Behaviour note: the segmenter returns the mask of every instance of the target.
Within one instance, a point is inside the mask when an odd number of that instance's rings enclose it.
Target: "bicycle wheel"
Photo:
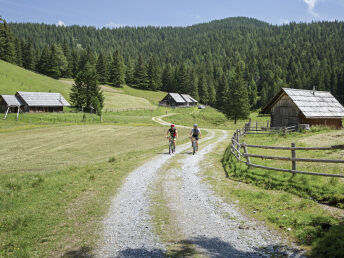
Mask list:
[[[169,154],[171,154],[172,150],[171,145],[171,141],[169,144]]]
[[[196,145],[194,140],[193,142],[193,155],[195,155],[196,149]]]

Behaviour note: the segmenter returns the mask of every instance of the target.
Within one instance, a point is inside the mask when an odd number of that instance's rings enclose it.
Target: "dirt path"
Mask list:
[[[173,215],[173,225],[183,237],[182,241],[190,243],[195,246],[198,255],[209,257],[230,257],[247,256],[252,257],[271,256],[268,254],[286,254],[292,257],[298,257],[297,252],[289,248],[282,250],[276,246],[284,246],[284,241],[277,235],[242,215],[234,205],[228,204],[215,195],[208,185],[202,182],[200,174],[201,169],[200,162],[221,142],[228,139],[228,133],[220,130],[208,130],[208,136],[200,142],[202,147],[195,157],[184,150],[191,149],[190,143],[185,144],[177,147],[177,153],[173,156],[162,154],[133,171],[127,178],[119,193],[114,198],[108,215],[104,223],[104,244],[98,253],[98,257],[164,257],[167,251],[167,246],[155,232],[153,224],[154,218],[150,215],[152,191],[159,175],[166,175],[161,182],[161,187],[166,194],[169,212]],[[163,170],[171,159],[179,160],[180,168],[174,168],[167,173]],[[170,124],[162,120],[166,115],[152,119],[157,122],[164,125]]]

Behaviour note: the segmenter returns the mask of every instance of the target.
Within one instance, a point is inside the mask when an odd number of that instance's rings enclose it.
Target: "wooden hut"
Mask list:
[[[333,96],[330,92],[310,90],[293,89],[287,88],[282,88],[278,94],[262,109],[261,114],[270,114],[271,118],[271,127],[299,126],[299,124],[320,125],[329,126],[337,129],[342,128],[342,120],[344,116],[344,108]]]
[[[18,91],[15,95],[22,103],[22,110],[25,112],[62,112],[64,107],[66,106],[70,106],[70,105],[66,99],[59,93],[34,92],[26,92]]]
[[[18,98],[14,95],[0,95],[0,112],[18,112],[18,107],[19,109],[22,105],[22,104]]]
[[[197,106],[198,102],[198,101],[191,97],[190,95],[186,94],[180,94],[185,101],[186,101],[188,107],[189,106]]]
[[[32,92],[25,92],[19,91],[14,95],[1,95],[0,102],[0,110],[3,112],[17,112],[19,107],[21,111],[26,112],[62,112],[64,107],[70,105],[66,99],[59,93]]]
[[[177,93],[169,93],[160,101],[159,105],[161,106],[172,107],[182,107],[187,105],[186,101]]]

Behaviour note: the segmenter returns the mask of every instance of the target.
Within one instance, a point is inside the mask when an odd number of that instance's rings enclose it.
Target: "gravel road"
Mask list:
[[[297,251],[290,248],[276,248],[276,246],[283,246],[284,242],[278,236],[252,220],[243,216],[235,205],[228,204],[215,195],[208,185],[202,182],[200,171],[200,161],[216,147],[218,143],[227,139],[228,135],[226,131],[210,130],[207,136],[203,141],[212,140],[208,145],[202,143],[202,147],[196,156],[190,155],[180,161],[181,169],[174,169],[173,177],[166,177],[163,186],[168,188],[170,196],[168,205],[175,217],[176,227],[180,229],[185,237],[185,240],[194,244],[202,255],[210,257],[255,257],[270,256],[269,253],[273,254],[288,255],[292,257],[298,257]],[[175,156],[160,154],[153,159],[130,173],[120,190],[113,200],[108,214],[104,222],[104,238],[103,245],[97,253],[97,257],[164,257],[166,246],[154,233],[149,212],[151,206],[150,199],[152,187],[163,165]],[[190,142],[177,147],[176,155],[190,148]],[[166,125],[161,116],[153,119],[154,121]],[[182,179],[176,183],[175,177]],[[261,247],[266,248],[263,252]]]

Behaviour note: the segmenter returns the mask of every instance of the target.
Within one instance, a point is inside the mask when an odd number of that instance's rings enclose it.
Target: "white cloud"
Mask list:
[[[109,22],[109,23],[105,25],[105,27],[112,28],[116,28],[125,27],[125,25],[116,23],[114,22]]]
[[[315,6],[318,1],[319,0],[305,0],[303,1],[307,4],[308,8],[308,12],[314,16],[318,17],[320,15],[314,11]]]
[[[56,23],[56,26],[61,26],[65,27],[66,26],[64,22],[60,20]]]

